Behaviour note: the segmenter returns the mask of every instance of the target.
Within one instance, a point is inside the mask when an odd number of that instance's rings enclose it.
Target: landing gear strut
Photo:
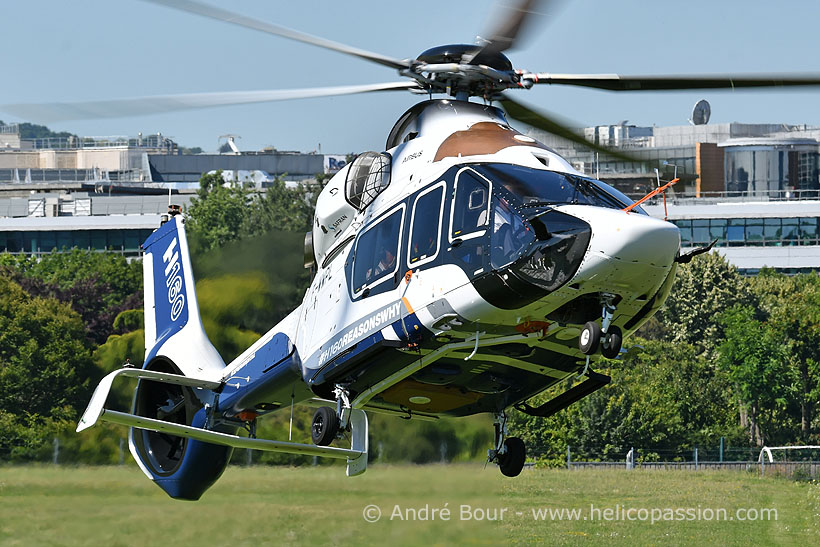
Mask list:
[[[336,397],[336,408],[335,410],[330,407],[321,407],[317,409],[314,415],[311,430],[311,438],[315,445],[322,446],[327,446],[334,440],[339,437],[342,432],[350,430],[350,424],[351,406],[347,389],[341,386],[337,385],[334,390],[334,394]]]
[[[579,349],[586,355],[592,355],[600,348],[603,356],[610,359],[618,357],[622,344],[622,330],[612,323],[616,309],[615,305],[616,295],[606,294],[603,297],[602,321],[600,326],[594,321],[586,322],[579,336]]]
[[[495,414],[494,425],[494,449],[488,450],[488,462],[493,462],[498,465],[503,475],[510,477],[514,477],[519,475],[523,468],[526,456],[526,450],[524,442],[520,438],[514,437],[506,437],[507,432],[506,423],[507,418],[505,412]]]

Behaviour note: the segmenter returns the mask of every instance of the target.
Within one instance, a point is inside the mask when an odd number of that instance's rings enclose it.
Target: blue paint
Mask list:
[[[196,501],[221,476],[229,461],[233,449],[226,446],[211,444],[196,440],[188,439],[186,447],[181,464],[171,475],[163,476],[152,473],[154,481],[172,498]],[[192,425],[201,428],[205,426],[205,413],[204,408],[195,415]]]
[[[178,228],[179,217],[175,217],[150,235],[143,245],[144,252],[153,256],[153,279],[154,301],[145,303],[146,313],[150,313],[150,308],[153,303],[157,342],[154,347],[149,349],[145,362],[150,362],[163,342],[181,330],[189,320],[188,302],[189,296],[186,290],[186,277],[190,274],[185,266],[188,262],[188,255],[181,252],[181,240]]]
[[[281,387],[289,385],[301,378],[299,373],[298,356],[288,336],[282,333],[276,333],[271,340],[256,350],[255,354],[248,363],[236,371],[231,378],[226,379],[226,384],[220,395],[218,408],[221,412],[234,413],[250,408],[261,402],[267,402],[262,394],[267,394],[277,386]]]

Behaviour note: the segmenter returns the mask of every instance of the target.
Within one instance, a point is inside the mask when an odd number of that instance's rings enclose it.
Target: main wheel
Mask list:
[[[514,437],[508,437],[503,443],[506,448],[505,453],[498,455],[498,461],[499,467],[503,475],[510,477],[514,477],[519,475],[523,468],[526,456],[526,451],[524,442],[520,438]]]
[[[597,351],[602,333],[601,328],[596,322],[590,321],[585,324],[579,336],[579,348],[584,354],[589,355],[593,354]]]
[[[614,325],[610,325],[607,332],[602,341],[601,346],[601,352],[604,357],[611,359],[616,358],[619,354],[622,344],[622,333],[620,328]]]
[[[339,427],[339,421],[334,409],[327,407],[319,407],[314,414],[311,430],[311,436],[313,443],[319,446],[328,446],[336,437]]]

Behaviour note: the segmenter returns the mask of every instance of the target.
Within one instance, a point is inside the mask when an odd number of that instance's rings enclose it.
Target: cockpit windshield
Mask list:
[[[614,188],[600,181],[575,175],[509,164],[493,163],[489,164],[477,164],[472,167],[494,183],[502,186],[522,200],[524,206],[531,206],[565,204],[581,204],[618,209],[622,209],[632,204],[633,200]],[[648,214],[638,206],[633,211],[644,214]]]

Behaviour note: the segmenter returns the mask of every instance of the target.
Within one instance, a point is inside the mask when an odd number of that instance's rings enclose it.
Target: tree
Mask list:
[[[67,252],[46,254],[37,259],[23,255],[0,255],[0,265],[4,265],[6,273],[30,295],[54,298],[70,305],[82,318],[86,326],[89,339],[97,343],[103,343],[112,332],[114,318],[124,309],[138,309],[142,307],[142,268],[140,263],[129,263],[123,256],[112,253],[97,253],[85,250],[73,249]]]
[[[259,235],[275,230],[303,233],[311,229],[312,225],[315,202],[322,187],[320,183],[309,186],[300,184],[293,188],[288,188],[283,180],[277,178],[261,197],[255,200],[248,220],[248,233],[252,235]]]
[[[667,340],[674,342],[685,342],[712,356],[723,337],[723,328],[717,317],[724,311],[739,303],[746,304],[753,304],[752,295],[743,277],[738,273],[737,268],[728,263],[717,251],[696,258],[689,263],[679,267],[673,288],[664,308],[658,314]]]
[[[79,316],[66,305],[50,298],[31,297],[16,283],[7,276],[0,275],[0,455],[16,459],[30,459],[36,456],[44,441],[76,420],[79,410],[86,402],[89,394],[89,379],[95,375],[89,347],[85,340],[85,329]]]
[[[789,351],[781,335],[776,328],[757,319],[753,307],[737,305],[721,315],[727,337],[718,349],[720,365],[727,371],[742,405],[741,424],[748,426],[750,440],[759,446],[772,442],[786,442],[792,436],[789,431],[791,424],[787,417],[789,403],[793,402],[799,381],[795,368],[790,366],[788,355]]]
[[[602,361],[601,366],[609,366],[612,383],[550,418],[535,418],[513,411],[510,426],[513,432],[525,440],[531,453],[552,465],[562,465],[566,460],[567,446],[571,447],[576,458],[592,459],[622,459],[631,447],[645,449],[642,457],[654,459],[684,457],[694,446],[717,445],[721,436],[728,437],[731,443],[741,443],[743,439],[734,419],[736,415],[728,375],[716,367],[689,344],[640,340],[620,361]],[[569,388],[576,380],[572,379],[536,398],[536,402],[541,403]]]
[[[813,422],[815,417],[817,402],[820,398],[820,277],[817,273],[788,276],[765,269],[761,274],[750,280],[750,286],[761,302],[761,312],[765,314],[768,322],[782,337],[790,365],[799,376],[797,399],[800,414],[794,418],[800,421],[800,435],[802,443],[810,442],[814,433]]]
[[[198,192],[198,198],[194,198],[188,213],[189,217],[188,226],[193,237],[192,247],[199,252],[206,252],[221,247],[226,243],[240,239],[244,236],[251,197],[249,191],[240,186],[225,185],[220,170],[215,173],[203,175],[200,181],[200,188]]]

